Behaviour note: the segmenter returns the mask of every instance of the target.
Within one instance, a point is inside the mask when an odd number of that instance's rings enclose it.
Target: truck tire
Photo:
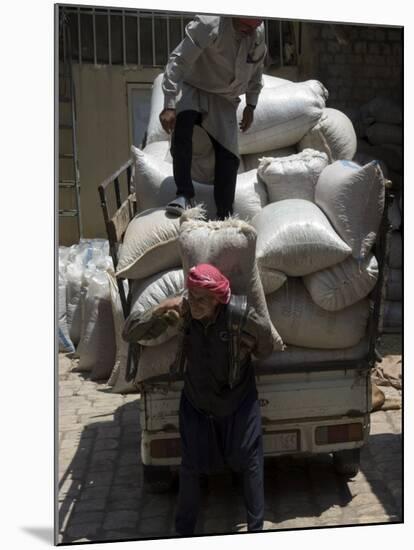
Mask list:
[[[334,452],[333,455],[334,468],[338,474],[348,477],[353,477],[359,472],[360,466],[360,451],[359,447],[354,449],[351,449]]]
[[[161,466],[143,465],[143,473],[144,483],[151,493],[165,493],[176,489],[177,485],[177,477],[169,466]]]

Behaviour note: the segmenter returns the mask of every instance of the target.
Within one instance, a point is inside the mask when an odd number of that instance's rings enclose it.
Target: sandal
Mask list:
[[[174,215],[181,216],[185,210],[191,209],[195,206],[195,202],[192,198],[190,199],[182,195],[180,195],[166,206],[166,212]]]

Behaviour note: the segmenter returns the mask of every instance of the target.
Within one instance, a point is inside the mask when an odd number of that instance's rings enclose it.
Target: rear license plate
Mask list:
[[[264,453],[292,452],[299,451],[300,447],[300,440],[299,429],[294,431],[290,431],[272,432],[264,434]]]

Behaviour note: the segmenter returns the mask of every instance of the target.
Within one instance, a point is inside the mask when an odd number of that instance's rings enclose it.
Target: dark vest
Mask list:
[[[200,321],[191,319],[187,325],[184,336],[183,351],[186,361],[186,366],[184,374],[184,392],[194,407],[207,414],[218,416],[226,416],[232,414],[238,407],[249,392],[256,392],[255,378],[249,355],[240,366],[240,373],[232,388],[229,383],[230,355],[230,335],[228,330],[226,312],[227,306],[223,305],[219,310],[216,320],[206,326]]]

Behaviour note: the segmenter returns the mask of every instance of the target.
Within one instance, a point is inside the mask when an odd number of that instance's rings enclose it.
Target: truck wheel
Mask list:
[[[352,449],[338,451],[333,453],[334,468],[338,474],[348,477],[353,477],[359,472],[360,466],[360,448]]]
[[[172,471],[169,466],[161,466],[143,465],[143,476],[145,485],[147,486],[150,492],[155,493],[163,493],[168,492],[172,490],[176,487],[176,476]]]

